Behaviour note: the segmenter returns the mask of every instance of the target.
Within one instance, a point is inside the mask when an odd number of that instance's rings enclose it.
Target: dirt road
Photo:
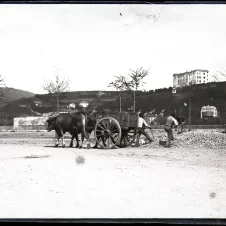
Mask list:
[[[199,149],[166,149],[132,148],[109,150],[93,150],[69,148],[54,148],[43,141],[35,145],[28,142],[9,144],[5,141],[0,144],[0,218],[7,218],[112,218],[226,218],[226,159],[225,150],[216,149],[211,150]],[[79,156],[83,156],[85,160],[83,164],[77,164],[75,159]]]

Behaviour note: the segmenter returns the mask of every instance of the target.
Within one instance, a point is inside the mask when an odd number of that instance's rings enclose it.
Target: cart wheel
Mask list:
[[[106,149],[111,149],[113,148],[120,142],[121,138],[121,134],[122,134],[120,125],[119,125],[118,121],[111,117],[104,117],[98,121],[95,127],[94,134],[96,140],[99,146]]]
[[[123,147],[128,147],[132,145],[134,143],[136,136],[137,133],[135,129],[122,129],[122,134],[120,142],[117,146],[122,148]]]

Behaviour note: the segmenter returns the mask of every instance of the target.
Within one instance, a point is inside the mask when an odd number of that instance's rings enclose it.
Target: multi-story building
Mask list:
[[[192,83],[193,84],[199,84],[206,83],[210,82],[209,77],[209,72],[210,71],[206,70],[197,69],[192,71],[176,74],[173,74],[173,87],[177,87],[186,86]]]

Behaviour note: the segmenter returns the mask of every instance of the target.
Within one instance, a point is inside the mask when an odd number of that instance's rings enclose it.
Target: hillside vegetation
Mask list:
[[[194,85],[190,91],[192,98],[192,124],[226,124],[226,82],[221,82],[219,83],[213,83]],[[146,92],[138,91],[136,99],[136,110],[142,110],[146,112],[150,112],[155,115],[157,115],[161,119],[173,112],[175,112],[179,115],[188,118],[188,95],[187,97],[188,88],[178,88],[175,95],[172,92],[172,87],[168,88],[153,90]],[[11,98],[15,101],[11,101],[2,108],[0,112],[1,115],[8,115],[9,118],[25,116],[37,116],[41,114],[55,111],[56,107],[52,97],[48,94],[43,95],[37,94],[35,96],[29,92],[24,91],[20,93],[29,96],[18,99],[18,95],[14,92],[17,97]],[[95,108],[100,111],[108,109],[111,110],[119,110],[119,99],[118,97],[119,93],[115,91],[103,91],[101,96],[99,91],[77,91],[69,92],[63,94],[60,100],[60,108],[65,110],[67,106],[71,103],[77,104],[81,101],[88,101],[90,104],[87,110],[91,110]],[[205,120],[200,118],[201,108],[207,105],[209,105],[217,107],[219,117],[214,119]],[[122,111],[129,111],[133,105],[132,93],[126,92],[121,92],[122,100]],[[10,99],[9,96],[6,98]],[[38,105],[35,103],[39,102]]]
[[[31,92],[17,89],[11,88],[0,88],[0,90],[4,95],[5,96],[1,98],[1,102],[6,103],[17,100],[21,98],[29,98],[35,96],[35,94]]]
[[[192,117],[192,124],[222,124],[226,123],[226,82],[222,82],[220,83],[214,83],[194,85],[190,91],[192,98],[192,109],[191,113]],[[169,113],[175,112],[179,115],[188,118],[188,95],[187,97],[188,88],[178,88],[176,94],[172,94],[172,88],[157,90],[147,95],[139,96],[136,99],[136,110],[142,110],[146,112],[151,112],[158,115],[163,112],[165,116],[171,114]],[[201,111],[200,113],[202,107],[208,105],[217,107],[219,117],[215,119],[208,120],[200,119]],[[107,103],[103,105],[98,108],[99,110],[110,109],[119,109],[119,100]],[[124,98],[122,101],[122,106],[123,110],[127,111],[133,104],[132,98]],[[186,102],[187,106],[184,106]]]

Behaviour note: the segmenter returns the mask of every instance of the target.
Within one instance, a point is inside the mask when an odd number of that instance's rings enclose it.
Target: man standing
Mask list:
[[[184,117],[180,116],[176,117],[176,119],[177,120],[179,125],[178,126],[178,134],[181,134],[183,131],[183,127],[186,122],[186,119]]]
[[[153,140],[148,134],[145,130],[147,128],[151,129],[151,128],[144,119],[144,114],[143,112],[139,112],[138,115],[138,121],[137,132],[138,132],[137,136],[136,145],[137,147],[141,145],[139,143],[140,135],[142,134],[150,141],[148,142],[153,142]]]
[[[175,118],[176,117],[174,113],[171,114],[171,115],[167,117],[165,126],[164,127],[164,128],[167,133],[167,139],[165,147],[170,147],[171,143],[171,139],[172,140],[174,139],[173,134],[173,133],[172,129],[174,125],[178,126],[179,123],[178,122]]]

